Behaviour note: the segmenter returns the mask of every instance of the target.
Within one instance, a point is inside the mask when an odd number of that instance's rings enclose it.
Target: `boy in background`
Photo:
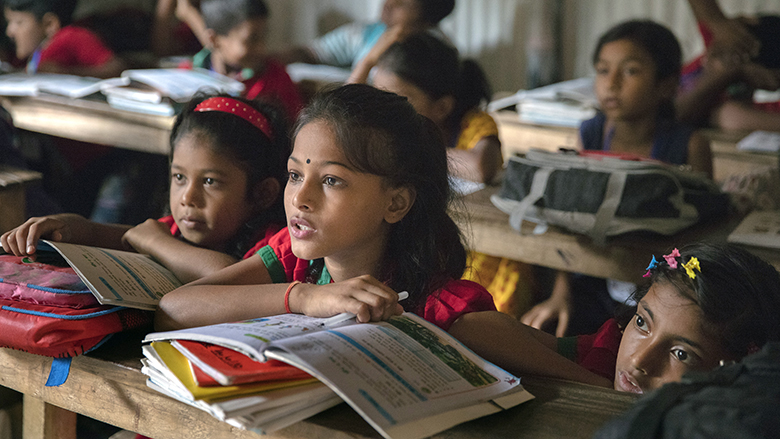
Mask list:
[[[124,68],[123,62],[109,49],[105,46],[95,34],[84,28],[71,25],[72,15],[75,8],[76,0],[5,0],[4,5],[5,16],[7,23],[6,34],[15,43],[17,59],[27,60],[26,72],[31,73],[44,72],[70,74],[106,78],[119,76]]]
[[[266,50],[266,37],[268,25],[269,10],[263,0],[202,0],[200,7],[200,11],[205,29],[202,33],[209,44],[193,58],[192,66],[208,69],[241,81],[245,86],[244,97],[251,100],[261,96],[275,100],[283,106],[290,121],[294,121],[303,104],[299,91],[287,73],[283,65],[267,57]],[[187,21],[197,36],[199,24]]]

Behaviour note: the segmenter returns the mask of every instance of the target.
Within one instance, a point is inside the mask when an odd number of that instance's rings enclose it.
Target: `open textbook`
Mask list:
[[[479,357],[445,332],[413,314],[405,313],[386,322],[359,324],[353,320],[334,326],[326,326],[324,319],[288,314],[239,322],[148,334],[144,343],[177,340],[194,340],[222,345],[243,353],[257,360],[276,359],[297,367],[318,378],[349,404],[385,438],[419,438],[432,435],[461,423],[507,409],[533,398],[521,385],[518,378]]]
[[[109,304],[141,309],[154,310],[161,297],[168,292],[182,285],[174,274],[147,255],[137,253],[80,245],[41,240],[37,248],[38,261],[43,262],[55,251],[70,265],[101,304]]]

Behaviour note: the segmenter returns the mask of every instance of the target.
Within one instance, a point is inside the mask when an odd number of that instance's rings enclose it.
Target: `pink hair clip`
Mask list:
[[[676,258],[681,256],[678,249],[676,247],[669,255],[665,255],[663,256],[667,263],[671,269],[675,269],[678,268],[678,263],[676,259]]]

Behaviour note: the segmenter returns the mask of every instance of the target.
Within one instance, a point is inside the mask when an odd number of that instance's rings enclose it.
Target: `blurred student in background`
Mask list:
[[[188,22],[196,35],[201,34],[207,41],[206,47],[194,56],[191,66],[208,69],[243,82],[245,86],[244,97],[251,100],[261,96],[274,100],[283,106],[290,122],[294,121],[303,105],[302,99],[297,88],[281,64],[267,56],[266,45],[269,11],[263,0],[202,0],[200,7],[200,15],[191,12],[187,16],[195,20],[201,16],[206,30],[198,31],[200,25],[196,22]]]
[[[16,57],[27,62],[26,69],[27,73],[45,72],[69,74],[106,78],[118,76],[124,68],[124,64],[92,31],[70,24],[77,0],[5,0],[4,5],[7,24],[6,33],[16,45]]]

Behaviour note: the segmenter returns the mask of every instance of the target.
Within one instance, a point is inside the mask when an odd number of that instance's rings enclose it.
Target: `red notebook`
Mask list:
[[[191,363],[195,380],[199,386],[233,385],[266,381],[307,379],[312,378],[309,374],[295,367],[276,360],[269,360],[265,362],[258,362],[239,352],[217,345],[187,340],[174,340],[171,344],[183,354]]]

